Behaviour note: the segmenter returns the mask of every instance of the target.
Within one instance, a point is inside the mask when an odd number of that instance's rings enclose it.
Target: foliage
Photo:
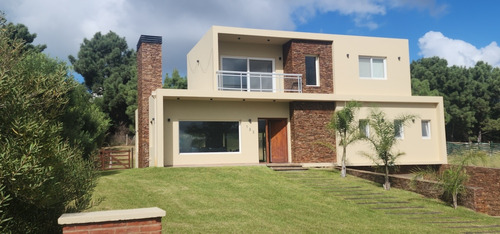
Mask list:
[[[58,118],[63,111],[67,101],[66,93],[71,89],[71,84],[68,80],[66,65],[50,58],[35,50],[26,50],[24,41],[11,39],[4,31],[0,31],[0,90],[0,137],[0,215],[2,228],[1,232],[28,233],[51,233],[58,232],[60,228],[57,224],[57,219],[63,212],[81,210],[89,205],[89,195],[95,185],[95,177],[89,163],[83,160],[81,151],[68,145],[61,136],[62,126]]]
[[[187,78],[185,77],[181,77],[179,74],[178,70],[174,68],[172,73],[172,77],[169,77],[169,74],[167,73],[165,78],[164,81],[163,88],[168,89],[187,89]]]
[[[395,137],[395,133],[400,130],[397,128],[407,125],[410,121],[416,117],[413,115],[403,115],[396,117],[394,121],[388,120],[385,113],[377,109],[372,109],[368,118],[370,128],[373,129],[369,136],[365,136],[363,139],[369,142],[375,152],[375,155],[364,152],[363,154],[371,159],[379,166],[383,166],[385,175],[385,182],[383,186],[386,190],[390,190],[389,171],[389,167],[395,166],[397,158],[405,154],[401,152],[394,152],[393,148],[399,140]]]
[[[92,155],[94,155],[104,142],[109,125],[109,119],[106,114],[102,112],[98,105],[93,102],[92,95],[87,90],[85,86],[77,83],[73,80],[69,80],[68,83],[71,87],[67,94],[68,102],[65,107],[63,113],[60,117],[60,120],[63,124],[62,134],[63,138],[68,140],[69,144],[72,146],[82,148],[84,159],[90,159]]]
[[[111,121],[110,133],[114,133],[121,125],[129,126],[130,130],[134,128],[134,108],[137,104],[136,97],[137,78],[136,77],[136,54],[133,49],[129,49],[126,40],[115,33],[111,31],[103,35],[99,31],[90,40],[85,38],[78,53],[78,59],[71,55],[68,57],[74,67],[75,71],[83,76],[85,84],[94,96],[102,99],[95,102],[100,104],[103,111],[108,114]]]
[[[455,209],[457,208],[457,200],[458,194],[463,194],[466,192],[465,188],[465,184],[468,180],[468,176],[465,167],[472,164],[480,158],[483,162],[487,156],[485,152],[468,150],[463,152],[459,154],[458,161],[451,164],[449,166],[442,174],[439,179],[444,190],[445,194],[452,197],[452,204]]]
[[[361,105],[359,102],[353,101],[349,101],[342,110],[334,112],[332,116],[330,121],[327,126],[328,129],[332,130],[334,135],[338,134],[340,138],[339,145],[342,145],[343,153],[341,161],[342,170],[341,171],[341,177],[345,177],[346,173],[346,168],[347,146],[350,144],[362,138],[362,135],[360,134],[358,124],[354,121],[356,113],[359,109]]]
[[[436,57],[420,59],[411,63],[412,89],[413,95],[438,95],[443,96],[445,109],[446,135],[448,141],[500,141],[500,68],[495,68],[485,63],[480,61],[473,67],[469,68],[453,66],[448,67],[446,60]]]
[[[478,164],[478,161],[480,161],[484,164],[487,159],[487,155],[484,151],[474,150],[466,150],[454,155],[451,159],[453,159],[450,163],[447,168],[440,173],[430,168],[425,169],[414,172],[414,180],[419,177],[424,176],[433,178],[438,181],[437,187],[441,188],[446,196],[451,199],[451,203],[452,207],[457,208],[458,195],[463,194],[461,195],[466,195],[466,189],[465,185],[467,182],[469,177],[466,170],[466,166]]]
[[[26,26],[22,24],[14,24],[11,22],[7,23],[6,19],[2,12],[0,12],[0,28],[5,35],[5,36],[9,38],[13,41],[21,40],[24,42],[23,51],[33,50],[36,52],[42,52],[46,47],[46,45],[34,45],[32,44],[35,39],[37,35],[36,33],[31,34]]]

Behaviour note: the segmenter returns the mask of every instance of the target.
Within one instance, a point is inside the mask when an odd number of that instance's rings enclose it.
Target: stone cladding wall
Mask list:
[[[326,126],[330,120],[335,108],[334,102],[290,102],[290,112],[292,155],[292,162],[297,163],[331,163],[336,162],[336,152],[320,143],[329,143],[335,146],[335,138],[326,128]]]

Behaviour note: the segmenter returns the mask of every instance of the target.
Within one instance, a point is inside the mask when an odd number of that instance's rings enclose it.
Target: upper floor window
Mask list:
[[[307,55],[305,57],[306,75],[305,73],[306,79],[306,85],[311,86],[319,86],[319,56]]]
[[[375,57],[364,57],[360,56],[359,59],[359,74],[361,78],[380,79],[385,79],[386,77],[386,60],[385,58]]]
[[[273,92],[274,83],[272,74],[274,70],[274,60],[270,59],[245,58],[227,57],[222,57],[221,64],[222,70],[226,72],[221,78],[219,86],[226,90],[244,90],[242,91],[251,90],[256,90],[269,92]]]

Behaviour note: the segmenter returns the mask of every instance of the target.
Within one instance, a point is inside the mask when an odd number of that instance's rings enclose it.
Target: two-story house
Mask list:
[[[295,32],[213,26],[199,41],[187,55],[188,90],[161,89],[161,37],[141,36],[138,45],[138,152],[139,166],[182,166],[201,165],[279,163],[299,163],[313,165],[330,165],[343,155],[339,146],[335,152],[319,143],[326,142],[335,143],[335,137],[328,132],[326,126],[335,110],[342,108],[347,101],[355,100],[363,104],[356,121],[365,121],[371,107],[376,107],[383,111],[391,118],[403,113],[419,115],[410,124],[395,135],[400,139],[398,149],[406,154],[397,161],[403,165],[442,164],[447,162],[445,138],[443,101],[442,97],[411,96],[410,62],[408,41],[404,39],[382,38]],[[372,152],[367,142],[358,142],[348,148],[348,165],[357,166],[374,165],[371,160],[361,155],[361,151]],[[363,131],[370,131],[370,126],[364,126]]]

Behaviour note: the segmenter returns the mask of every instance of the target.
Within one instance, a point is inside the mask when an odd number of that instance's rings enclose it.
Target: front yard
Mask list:
[[[325,170],[311,170],[303,172],[275,172],[263,166],[248,167],[171,168],[150,168],[103,172],[94,195],[95,201],[102,201],[88,211],[156,207],[166,210],[166,216],[162,220],[164,232],[185,233],[201,232],[222,233],[246,232],[269,233],[327,233],[336,232],[359,233],[363,232],[378,233],[432,233],[443,232],[447,233],[489,231],[500,232],[500,219],[476,213],[464,208],[454,209],[438,200],[428,199],[414,193],[396,189],[385,191],[378,185],[352,176],[342,179],[337,171]]]

